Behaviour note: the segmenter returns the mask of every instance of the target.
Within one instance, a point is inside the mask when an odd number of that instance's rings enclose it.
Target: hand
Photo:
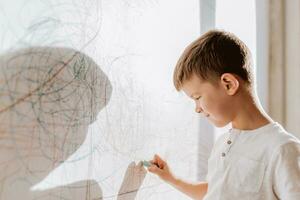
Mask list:
[[[175,179],[174,175],[172,174],[166,161],[165,161],[157,155],[155,155],[153,159],[149,162],[152,164],[149,168],[148,166],[148,171],[157,175],[163,180],[170,183]]]

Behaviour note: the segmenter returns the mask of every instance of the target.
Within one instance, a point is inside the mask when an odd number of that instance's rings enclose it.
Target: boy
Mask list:
[[[288,133],[277,123],[272,120],[264,111],[257,98],[250,52],[244,43],[231,33],[215,30],[206,33],[187,47],[178,62],[174,72],[174,84],[177,90],[182,90],[195,101],[197,113],[202,113],[212,123],[219,128],[231,123],[233,127],[216,141],[208,161],[208,172],[206,182],[192,184],[184,181],[174,176],[167,163],[156,154],[148,170],[190,197],[194,199],[215,200],[234,200],[238,199],[265,200],[281,199],[300,200],[300,171],[299,167],[300,155],[300,140]]]

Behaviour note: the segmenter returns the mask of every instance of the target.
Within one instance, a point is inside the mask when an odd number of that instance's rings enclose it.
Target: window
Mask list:
[[[98,66],[109,79],[112,89],[112,94],[105,107],[100,110],[95,121],[82,129],[76,123],[64,124],[57,119],[49,125],[47,118],[41,121],[42,111],[48,110],[42,114],[53,115],[56,111],[62,114],[59,119],[72,119],[75,115],[65,115],[71,104],[64,105],[65,113],[60,106],[64,103],[79,101],[81,106],[74,108],[75,113],[82,113],[82,116],[88,115],[91,108],[88,102],[80,101],[86,97],[84,92],[97,89],[88,80],[83,79],[72,86],[79,88],[72,90],[72,96],[49,107],[47,102],[53,102],[54,96],[44,96],[35,102],[32,96],[27,97],[24,104],[28,110],[20,115],[13,114],[16,108],[7,110],[1,119],[5,121],[11,120],[16,124],[24,122],[23,116],[27,124],[34,124],[21,131],[9,126],[4,126],[15,135],[25,134],[23,142],[29,146],[31,141],[37,141],[41,137],[50,137],[37,144],[33,150],[42,149],[32,156],[28,149],[24,158],[17,157],[23,161],[20,171],[1,181],[5,191],[3,198],[8,199],[27,198],[24,191],[31,189],[40,189],[42,197],[60,194],[60,199],[69,198],[70,193],[61,191],[74,191],[78,199],[84,199],[79,195],[85,192],[89,195],[101,193],[103,196],[115,200],[122,184],[131,187],[121,191],[123,195],[135,189],[142,177],[127,177],[130,162],[151,159],[154,153],[158,153],[167,159],[178,176],[195,177],[197,169],[197,157],[198,119],[194,109],[194,104],[181,93],[177,93],[172,84],[172,75],[175,63],[185,47],[199,35],[199,0],[188,1],[131,1],[127,0],[101,1],[96,0],[86,1],[81,0],[45,1],[36,0],[26,1],[13,0],[0,3],[1,24],[4,28],[0,30],[2,44],[0,61],[5,63],[8,56],[20,53],[17,49],[32,47],[33,51],[40,50],[37,46],[43,46],[45,51],[55,51],[54,47],[67,48],[72,51],[78,51]],[[184,195],[158,180],[155,176],[147,175],[135,199],[187,199]],[[30,78],[19,72],[19,84],[14,85],[12,79],[8,79],[8,84],[16,88],[0,87],[0,93],[4,94],[7,91],[19,91],[21,86],[26,86],[22,93],[30,93],[30,84],[47,75],[36,76],[36,71],[32,70]],[[27,68],[33,69],[40,66],[52,68],[46,59],[42,61],[34,55]],[[19,156],[16,152],[23,152],[22,145],[12,139],[15,151],[8,149],[8,155]],[[66,143],[58,148],[58,142],[70,135],[84,140]],[[18,188],[23,188],[17,193],[9,187],[9,179],[27,180],[18,182]],[[55,98],[61,97],[62,88],[56,91]],[[13,99],[5,98],[9,105],[14,103]],[[41,104],[41,107],[33,112],[31,108]],[[15,168],[19,160],[8,164]],[[67,76],[62,76],[59,81],[66,82]],[[87,86],[86,90],[80,90],[80,84]],[[0,109],[5,105],[1,95]],[[86,183],[85,180],[93,180],[95,184]],[[1,74],[7,74],[5,70],[1,68]],[[52,59],[55,53],[48,55]],[[3,76],[0,82],[7,80]],[[79,80],[77,75],[73,80]],[[88,193],[93,187],[92,194]],[[46,155],[46,148],[50,153]],[[14,67],[21,68],[20,64]],[[41,69],[39,73],[46,72]],[[45,94],[41,92],[36,96]],[[26,164],[30,161],[31,165]]]

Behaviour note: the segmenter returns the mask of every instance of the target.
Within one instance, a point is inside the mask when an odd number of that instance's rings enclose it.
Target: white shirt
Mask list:
[[[254,130],[244,130],[232,129],[227,133],[223,134],[217,141],[214,146],[210,157],[208,161],[208,175],[207,173],[208,191],[203,200],[237,200],[241,199],[246,200],[274,200],[278,199],[287,200],[300,200],[300,141],[295,137],[284,130],[278,123],[274,122]]]

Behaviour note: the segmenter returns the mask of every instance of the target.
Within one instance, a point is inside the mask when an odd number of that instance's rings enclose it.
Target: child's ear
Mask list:
[[[239,81],[233,74],[229,73],[224,73],[223,75],[222,73],[221,80],[221,84],[225,90],[228,95],[232,95],[236,94],[239,87]]]

